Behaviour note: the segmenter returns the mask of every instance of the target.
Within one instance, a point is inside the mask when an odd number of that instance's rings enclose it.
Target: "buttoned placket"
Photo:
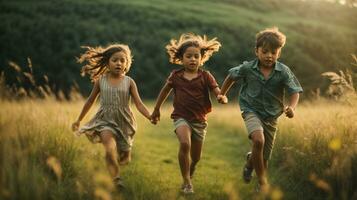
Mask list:
[[[265,98],[266,96],[266,94],[271,96],[278,100],[279,103],[280,101],[277,97],[271,93],[272,92],[267,91],[266,87],[270,80],[271,80],[275,73],[275,71],[276,65],[269,75],[267,79],[266,79],[260,70],[259,66],[256,66],[256,70],[255,72],[257,73],[259,80],[261,84],[262,90],[261,89],[262,94],[263,95],[261,95],[263,99],[262,100],[263,107],[265,112],[268,113],[268,110],[266,108],[267,103]]]

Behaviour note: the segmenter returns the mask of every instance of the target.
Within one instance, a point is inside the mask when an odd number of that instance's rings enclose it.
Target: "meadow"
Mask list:
[[[128,199],[132,200],[151,199],[263,199],[255,191],[256,180],[249,184],[245,184],[240,176],[246,152],[251,148],[237,104],[233,101],[227,105],[214,105],[213,112],[209,114],[209,125],[202,158],[199,164],[193,182],[195,189],[195,194],[183,197],[179,192],[181,181],[177,158],[178,142],[173,132],[173,126],[169,116],[172,109],[170,103],[163,105],[161,122],[155,126],[145,119],[133,108],[138,124],[138,131],[135,137],[132,162],[121,169],[126,185],[126,190],[118,192],[114,187],[106,169],[104,159],[104,150],[100,144],[91,144],[84,136],[78,137],[70,130],[70,126],[79,113],[85,100],[59,102],[51,99],[31,100],[16,101],[0,100],[0,199]],[[269,199],[357,199],[357,128],[355,124],[357,117],[356,104],[347,104],[321,100],[316,102],[303,102],[298,106],[296,118],[290,119],[282,116],[279,121],[279,127],[277,139],[269,169],[269,175],[273,188],[269,195]],[[98,108],[92,108],[83,122],[88,121]],[[146,102],[151,110],[153,106],[153,102]]]
[[[85,136],[78,137],[70,129],[70,125],[77,117],[84,103],[82,96],[88,96],[91,86],[88,78],[80,77],[80,67],[75,58],[83,52],[82,45],[97,46],[112,43],[124,43],[130,46],[134,55],[134,63],[128,75],[136,80],[143,98],[154,99],[167,76],[174,67],[169,64],[165,46],[171,38],[177,38],[181,33],[190,32],[216,37],[223,45],[219,53],[213,56],[205,68],[213,73],[219,83],[223,81],[228,69],[254,57],[254,34],[267,27],[276,26],[287,35],[288,41],[280,59],[294,71],[304,88],[303,102],[299,105],[295,119],[280,117],[277,138],[269,168],[269,178],[273,187],[267,199],[322,199],[357,199],[357,100],[341,101],[317,99],[320,95],[329,98],[344,94],[344,87],[352,88],[354,98],[356,93],[356,68],[351,68],[350,53],[354,59],[353,66],[357,66],[356,50],[357,32],[357,14],[356,9],[323,1],[277,0],[201,0],[114,0],[67,0],[59,1],[16,0],[0,2],[0,121],[0,199],[54,199],[150,200],[193,199],[211,200],[264,199],[254,191],[257,183],[255,179],[249,185],[243,182],[241,175],[246,153],[251,147],[236,101],[232,100],[228,105],[214,105],[213,112],[209,114],[209,125],[202,156],[193,181],[196,194],[187,196],[180,195],[181,178],[177,159],[178,145],[170,115],[172,108],[169,102],[163,106],[161,122],[155,126],[133,110],[138,122],[138,131],[135,137],[132,162],[121,169],[127,189],[117,192],[106,169],[102,144],[91,144]],[[88,121],[97,110],[97,106],[90,110],[83,122]],[[154,102],[147,100],[147,104],[152,111]],[[334,84],[327,83],[327,76]]]

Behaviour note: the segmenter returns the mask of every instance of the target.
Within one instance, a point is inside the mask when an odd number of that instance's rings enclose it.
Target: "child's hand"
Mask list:
[[[160,110],[156,109],[155,109],[151,115],[150,119],[151,118],[150,122],[151,120],[151,123],[156,125],[159,120],[160,122]]]
[[[228,103],[228,99],[226,95],[222,95],[220,94],[218,95],[217,96],[217,101],[222,104],[227,104]]]
[[[284,110],[285,115],[289,118],[293,118],[294,116],[294,109],[291,107],[290,106],[286,106]]]
[[[79,127],[80,123],[80,121],[77,121],[73,123],[72,126],[72,131],[77,131]]]
[[[154,119],[151,115],[150,118],[151,119],[149,119],[152,124],[156,125],[158,120]]]

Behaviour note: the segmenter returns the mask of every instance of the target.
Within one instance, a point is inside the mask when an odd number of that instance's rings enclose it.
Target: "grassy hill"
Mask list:
[[[75,57],[84,51],[79,46],[88,45],[95,46],[118,42],[127,44],[132,48],[135,59],[130,74],[137,82],[143,97],[154,98],[158,93],[160,88],[170,71],[176,67],[168,63],[168,59],[164,47],[171,38],[177,37],[184,32],[192,32],[218,38],[224,46],[207,64],[205,68],[213,72],[219,82],[223,81],[228,69],[254,57],[253,51],[255,35],[258,31],[267,27],[276,26],[287,35],[287,43],[283,51],[281,60],[293,69],[306,91],[324,86],[320,74],[325,71],[349,67],[351,60],[349,54],[357,52],[357,31],[354,26],[357,22],[357,13],[355,8],[350,8],[323,2],[305,2],[290,0],[281,1],[273,0],[264,1],[252,0],[197,1],[193,0],[133,0],[129,1],[99,0],[81,0],[47,1],[32,0],[24,1],[18,0],[9,2],[1,1],[0,6],[0,44],[0,71],[4,71],[6,76],[8,85],[17,84],[16,74],[8,65],[8,61],[13,61],[17,63],[26,71],[26,60],[29,56],[32,60],[36,81],[40,84],[44,82],[43,74],[47,74],[49,78],[51,87],[57,92],[63,90],[67,95],[74,82],[78,83],[83,93],[87,95],[91,87],[88,78],[80,78],[79,71],[81,66],[76,63]]]

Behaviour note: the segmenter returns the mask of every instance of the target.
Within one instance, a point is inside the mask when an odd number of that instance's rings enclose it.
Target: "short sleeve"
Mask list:
[[[217,87],[218,87],[218,84],[215,79],[211,73],[207,71],[206,74],[207,81],[208,87],[212,90]]]
[[[228,72],[228,76],[235,81],[237,81],[245,76],[244,75],[243,65],[239,65],[239,66],[231,68]]]
[[[288,67],[286,70],[286,77],[284,81],[285,88],[287,91],[289,95],[296,93],[300,93],[304,91],[303,90],[298,80],[291,70]]]

